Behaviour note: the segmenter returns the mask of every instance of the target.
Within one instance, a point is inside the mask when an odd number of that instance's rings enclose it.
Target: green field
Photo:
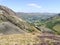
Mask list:
[[[54,26],[53,29],[57,31],[59,34],[60,32],[60,24],[58,24]]]

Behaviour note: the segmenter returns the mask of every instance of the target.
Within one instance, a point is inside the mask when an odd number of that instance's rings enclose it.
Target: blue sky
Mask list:
[[[56,13],[60,13],[60,0],[0,0],[0,5],[3,5],[8,7],[17,12],[45,12]]]

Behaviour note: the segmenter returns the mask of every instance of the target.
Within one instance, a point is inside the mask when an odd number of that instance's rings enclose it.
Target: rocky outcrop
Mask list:
[[[9,15],[15,15],[15,12],[10,9],[7,7],[0,5],[0,10],[4,11],[3,12],[4,14],[4,12]]]

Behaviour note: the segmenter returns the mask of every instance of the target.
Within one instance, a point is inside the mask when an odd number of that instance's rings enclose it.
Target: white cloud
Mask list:
[[[37,4],[33,3],[29,3],[31,4],[28,4],[28,6],[37,8],[41,8],[41,6]]]

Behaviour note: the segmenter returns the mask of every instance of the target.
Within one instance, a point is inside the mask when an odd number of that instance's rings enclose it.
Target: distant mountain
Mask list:
[[[53,13],[29,13],[17,12],[17,14],[20,18],[21,16],[23,20],[24,19],[29,22],[33,22],[37,20],[45,19],[45,20],[57,14]]]

